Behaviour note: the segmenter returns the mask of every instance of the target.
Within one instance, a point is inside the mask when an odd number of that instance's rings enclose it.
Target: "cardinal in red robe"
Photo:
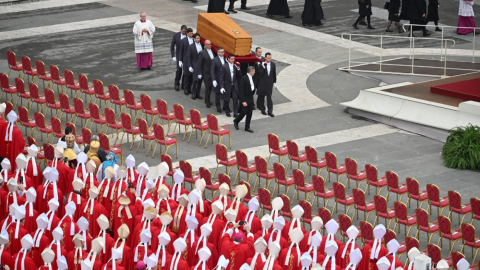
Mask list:
[[[125,223],[123,225],[119,227],[117,231],[118,235],[118,238],[114,245],[114,249],[122,248],[123,252],[123,258],[121,264],[121,266],[125,268],[126,269],[135,269],[134,267],[133,256],[133,252],[131,248],[126,244],[128,236],[130,235],[130,232],[128,227]]]
[[[253,234],[250,233],[248,226],[246,226],[247,235],[246,240],[242,232],[238,232],[234,234],[234,230],[229,228],[223,237],[222,249],[228,249],[226,258],[230,260],[229,270],[239,270],[242,264],[246,262],[248,258],[253,256],[255,252],[254,245],[254,239]],[[236,229],[240,226],[237,222],[234,227]],[[230,240],[233,234],[233,241]]]
[[[255,235],[257,232],[262,230],[262,225],[260,220],[256,215],[256,213],[259,207],[259,203],[255,196],[254,198],[249,201],[248,204],[248,209],[249,209],[246,215],[245,216],[244,220],[249,226],[251,233]],[[239,228],[243,230],[242,226]]]
[[[359,234],[359,233],[358,229],[354,226],[353,225],[348,228],[346,232],[349,239],[348,240],[345,245],[341,247],[338,251],[336,255],[336,261],[339,266],[343,269],[345,269],[350,263],[350,253],[354,251],[358,247],[355,242]]]
[[[18,185],[23,185],[27,190],[31,187],[35,187],[32,179],[26,175],[26,171],[27,161],[26,157],[22,154],[21,154],[16,158],[15,163],[17,165],[17,169],[8,175],[8,180],[13,178]],[[4,190],[8,192],[8,189]]]
[[[9,234],[4,231],[0,234],[0,264],[8,266],[11,269],[13,269],[14,262],[12,256],[6,247],[4,246],[8,245],[9,241],[8,235]]]
[[[194,253],[196,248],[193,244],[198,241],[199,237],[197,233],[196,234],[197,230],[199,224],[197,219],[193,216],[189,216],[186,218],[186,222],[188,229],[184,234],[180,234],[179,237],[184,239],[187,245],[187,249],[186,250],[182,255],[183,259],[190,265],[194,264],[189,260],[194,258],[189,254]]]
[[[218,244],[223,235],[223,231],[226,225],[225,218],[223,215],[223,204],[219,200],[215,202],[213,202],[211,208],[212,208],[212,212],[209,217],[204,218],[202,224],[204,224],[209,223],[212,227],[212,232],[208,238],[208,242],[212,244],[216,247],[217,251],[219,250]]]
[[[335,241],[338,249],[342,249],[342,248],[344,244],[340,241],[336,239],[335,234],[337,233],[339,226],[337,222],[333,219],[330,219],[325,225],[325,229],[327,233],[327,236],[322,239],[322,242],[320,246],[320,252],[324,254],[326,245],[329,241]]]
[[[152,238],[152,233],[151,235],[150,229],[146,229],[141,233],[140,237],[141,239],[141,243],[135,246],[134,255],[133,261],[136,263],[136,262],[141,261],[145,261],[145,256],[149,256],[153,253],[149,247],[149,242],[150,242]]]
[[[127,224],[130,231],[133,231],[135,226],[134,221],[135,223],[135,216],[141,213],[143,207],[139,198],[134,201],[136,202],[131,202],[128,196],[122,195],[118,200],[114,211],[115,215],[113,224],[114,238],[118,238],[117,232],[118,228],[123,224]]]
[[[6,226],[6,230],[9,236],[10,244],[8,248],[7,248],[10,254],[17,254],[21,250],[22,246],[21,240],[24,236],[29,235],[27,230],[23,226],[24,219],[25,215],[25,206],[20,206],[14,205],[15,213],[15,221],[13,221],[8,225]]]
[[[302,226],[301,224],[301,220],[300,220],[303,215],[304,211],[302,207],[299,205],[297,205],[291,209],[292,217],[291,221],[285,224],[285,226],[283,230],[282,231],[282,236],[286,239],[288,239],[288,244],[290,245],[291,244],[289,236],[290,231],[296,228],[300,228],[305,235],[306,231]]]
[[[175,202],[179,202],[181,196],[183,195],[187,195],[189,194],[188,190],[187,190],[182,187],[182,183],[184,182],[184,175],[182,171],[180,170],[176,170],[173,176],[175,184],[170,188],[170,197],[171,199],[177,201]]]
[[[143,162],[142,163],[141,162],[137,168],[138,175],[138,178],[134,181],[132,182],[133,186],[139,195],[140,197],[142,194],[144,193],[142,193],[145,188],[146,184],[146,176],[149,171],[149,167],[147,163]]]
[[[122,164],[117,170],[117,179],[112,185],[108,196],[109,200],[110,201],[106,202],[109,206],[110,211],[106,213],[108,213],[107,217],[109,218],[110,224],[113,224],[115,214],[114,212],[116,203],[118,199],[127,188],[127,170]],[[124,258],[123,261],[125,260]]]
[[[48,166],[54,168],[58,171],[58,177],[57,186],[60,191],[61,191],[62,195],[66,193],[67,189],[67,184],[69,180],[69,176],[72,170],[73,170],[62,162],[64,155],[63,153],[65,148],[60,145],[57,145],[57,147],[55,147],[55,159],[50,162],[49,162]]]
[[[255,252],[255,253],[253,257],[247,259],[246,263],[249,265],[252,270],[257,269],[261,269],[256,267],[266,262],[266,259],[265,252],[267,248],[268,247],[266,241],[262,238],[257,239],[254,244]]]
[[[299,246],[300,241],[303,239],[304,234],[300,228],[294,228],[289,235],[291,244],[290,244],[289,248],[282,250],[278,258],[283,269],[285,270],[292,269],[296,269],[300,270],[301,268],[300,264],[301,252]]]
[[[68,253],[67,260],[68,268],[71,270],[81,270],[81,261],[82,261],[87,258],[88,254],[88,252],[87,251],[83,249],[85,243],[85,239],[81,233],[77,233],[73,238],[73,242],[75,246],[75,249],[69,252]]]
[[[25,145],[25,140],[21,131],[15,126],[15,122],[17,121],[18,117],[16,113],[12,109],[7,116],[8,122],[7,126],[0,131],[0,154],[3,158],[7,158],[11,161],[15,160],[17,156],[23,152]],[[12,172],[16,170],[16,165],[14,162],[11,169]]]
[[[64,247],[67,252],[73,251],[75,247],[73,243],[73,237],[79,232],[79,228],[77,224],[75,223],[73,219],[73,215],[75,214],[76,208],[76,204],[73,202],[69,202],[65,207],[65,215],[62,219],[59,224],[59,227],[62,228],[64,237],[62,241],[62,247]]]
[[[371,243],[367,244],[363,247],[362,254],[362,261],[358,264],[357,269],[360,270],[378,270],[376,263],[380,258],[388,254],[388,250],[381,243],[382,239],[386,232],[386,227],[382,224],[378,224],[374,229],[374,236],[375,240]]]
[[[152,242],[151,240],[149,246],[152,250],[156,250],[158,246],[158,236],[160,233],[161,225],[160,220],[155,218],[157,214],[156,213],[156,209],[151,206],[147,206],[144,211],[144,221],[137,221],[134,229],[130,239],[129,246],[134,247],[141,243],[141,239],[140,235],[145,229],[149,229],[152,236]],[[140,215],[136,217],[140,220]],[[157,223],[157,225],[154,224]]]
[[[162,225],[160,234],[165,233],[169,234],[170,239],[168,242],[174,243],[177,238],[177,234],[174,233],[170,228],[170,224],[172,223],[173,219],[172,215],[167,212],[165,212],[160,215],[160,218]],[[167,245],[167,252],[173,255],[175,252],[174,246],[172,245]],[[159,242],[159,246],[160,245],[162,244]],[[160,239],[158,240],[161,241]]]
[[[396,270],[399,266],[402,269],[404,269],[404,265],[402,263],[396,255],[397,252],[400,247],[400,245],[396,239],[391,239],[387,244],[388,253],[385,257],[389,260],[390,264],[393,266],[392,269]]]
[[[187,229],[187,226],[185,221],[188,209],[187,208],[187,207],[189,200],[187,195],[183,194],[182,194],[179,199],[178,201],[179,205],[173,215],[173,220],[172,231],[178,235],[181,235],[185,233]]]
[[[88,192],[92,186],[98,187],[99,185],[98,181],[96,179],[96,164],[93,160],[89,160],[86,164],[87,175],[83,178],[84,182],[84,188],[82,193],[83,197],[87,200],[89,199],[89,192]]]
[[[52,263],[52,267],[53,269],[57,269],[58,268],[57,263],[58,258],[62,256],[67,257],[68,255],[67,251],[65,249],[63,244],[62,243],[64,236],[63,230],[61,227],[57,227],[53,230],[52,234],[53,236],[53,240],[50,244],[49,247],[53,250],[55,254],[55,258]]]
[[[28,155],[27,164],[25,172],[25,175],[31,179],[32,179],[33,185],[34,189],[35,188],[42,184],[43,180],[43,174],[40,168],[40,166],[37,162],[38,147],[35,145],[31,145],[28,149]]]
[[[323,225],[323,220],[319,217],[317,216],[312,219],[311,224],[311,231],[305,234],[304,237],[300,243],[300,249],[302,253],[307,251],[310,247],[312,242],[311,241],[311,237],[315,234],[320,234],[320,231]]]
[[[60,222],[60,218],[57,217],[57,211],[59,207],[59,201],[55,199],[51,199],[48,203],[49,209],[50,209],[46,214],[48,220],[47,229],[45,230],[45,234],[49,239],[51,241],[53,240],[52,231],[57,227]]]
[[[109,198],[109,194],[110,190],[113,185],[112,180],[115,174],[113,167],[109,166],[104,170],[105,176],[105,178],[103,179],[98,187],[98,190],[99,194],[97,198],[98,203],[104,206],[108,213],[110,213],[111,206]],[[111,216],[108,214],[107,217]]]
[[[104,206],[96,201],[96,198],[99,196],[97,187],[94,186],[89,189],[89,198],[87,202],[83,203],[79,210],[81,216],[85,217],[89,224],[89,230],[92,235],[98,236],[101,229],[96,221],[99,216],[103,215],[108,216],[108,213]]]
[[[32,258],[36,266],[39,267],[43,265],[42,257],[41,255],[44,249],[48,247],[51,241],[48,238],[45,233],[45,229],[47,228],[48,222],[47,214],[41,213],[36,220],[37,227],[37,231],[32,231],[30,234],[33,240],[33,244],[32,248],[30,252]]]
[[[49,211],[49,202],[52,198],[58,200],[59,204],[59,210],[63,208],[63,198],[64,198],[63,194],[57,186],[57,182],[59,179],[59,173],[56,169],[51,167],[47,167],[43,173],[46,180],[44,184],[37,187],[37,199],[35,205],[40,213],[44,213]],[[56,214],[57,216],[62,217],[61,213],[59,213],[63,211],[58,211]]]
[[[12,178],[8,182],[7,186],[9,191],[7,195],[8,196],[1,197],[0,200],[1,201],[0,206],[4,209],[2,209],[6,218],[10,213],[10,205],[15,204],[20,205],[24,205],[26,201],[25,197],[20,197],[18,194],[18,185],[16,181]]]
[[[73,217],[74,221],[77,221],[82,215],[82,207],[86,202],[85,198],[82,197],[82,193],[81,192],[83,188],[84,184],[82,180],[78,178],[72,182],[73,189],[70,193],[66,194],[66,204],[71,203],[69,202],[74,202],[78,210],[75,213]]]
[[[112,249],[115,244],[115,240],[107,233],[107,231],[110,227],[107,217],[104,215],[100,215],[96,220],[101,230],[98,236],[103,239],[104,243],[104,247],[103,248],[98,255],[102,263],[103,264],[108,263],[107,262],[111,257]]]
[[[155,206],[159,215],[160,215],[164,212],[169,212],[172,216],[174,212],[175,213],[178,206],[177,202],[169,198],[169,190],[168,188],[164,183],[157,191],[159,199],[155,202]]]
[[[186,250],[187,246],[185,239],[181,238],[179,238],[173,243],[174,249],[175,247],[175,252],[170,261],[167,261],[167,265],[166,265],[168,270],[180,270],[189,269],[190,267],[187,262],[183,259],[182,253]]]
[[[210,253],[210,257],[207,261],[207,265],[211,270],[215,267],[219,257],[216,246],[208,242],[208,239],[212,231],[212,226],[208,222],[200,227],[201,235],[199,239],[193,243],[193,251],[188,254],[189,257],[187,261],[189,261],[191,266],[195,266],[199,261],[199,253],[198,255],[199,250],[205,247],[209,249]]]
[[[99,237],[93,240],[91,249],[86,259],[84,260],[88,260],[90,261],[92,266],[92,270],[101,270],[102,264],[103,266],[102,259],[102,255],[103,257],[102,251],[105,246],[105,242],[103,238]]]
[[[66,190],[67,193],[72,192],[74,189],[73,185],[74,180],[78,178],[79,179],[83,182],[87,174],[86,165],[86,163],[88,159],[87,155],[83,152],[80,152],[77,156],[76,158],[77,164],[75,168],[70,171],[70,175],[68,177],[68,182]]]
[[[13,256],[14,266],[13,264],[13,269],[37,270],[38,269],[30,256],[28,249],[27,246],[31,246],[31,242],[28,242],[32,240],[30,235],[27,235],[27,239],[28,237],[30,238],[23,241],[28,243],[23,245],[22,244],[22,249],[17,253]]]
[[[266,261],[264,262],[259,262],[256,269],[254,270],[258,269],[263,270],[266,265],[268,265],[267,266],[266,270],[283,270],[282,266],[280,264],[279,260],[277,259],[279,255],[281,250],[280,246],[278,242],[272,242],[268,247],[269,251],[269,255]]]
[[[282,216],[278,217],[274,220],[274,230],[269,234],[265,236],[264,237],[264,238],[269,245],[273,242],[278,242],[282,250],[289,247],[287,240],[282,236],[282,231],[285,225],[285,220]]]

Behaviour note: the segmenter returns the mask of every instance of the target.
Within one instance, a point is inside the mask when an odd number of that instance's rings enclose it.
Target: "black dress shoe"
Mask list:
[[[362,21],[361,21],[357,24],[366,26],[368,24],[366,22]]]
[[[302,23],[302,26],[307,27],[311,27],[312,25],[304,23]]]
[[[358,30],[359,29],[357,25],[356,24],[352,24],[352,26],[353,28]]]
[[[256,110],[255,104],[252,109],[252,110]]]
[[[276,116],[272,113],[267,114],[271,117],[275,117]]]
[[[426,32],[423,33],[423,37],[426,37],[431,35],[431,33],[426,31]]]
[[[228,117],[231,117],[231,114],[230,113],[226,113],[227,118]]]
[[[206,107],[209,108],[211,107],[211,104],[206,104]]]
[[[266,115],[268,114],[264,111],[262,111],[260,112],[264,115]]]
[[[254,131],[249,128],[250,129],[245,129],[246,132],[254,133]]]
[[[237,123],[234,121],[233,121],[235,129],[238,130],[239,130],[239,128],[238,123]]]
[[[191,95],[192,100],[195,100],[196,99],[196,95],[194,94]]]
[[[202,96],[198,95],[196,95],[196,98],[202,100],[204,98]]]
[[[179,86],[177,85],[175,85],[175,90],[178,91],[179,91]]]
[[[317,22],[319,23],[315,23],[315,26],[320,26],[325,25],[321,22]]]
[[[370,25],[366,28],[369,29],[376,29]]]
[[[244,10],[250,10],[251,8],[244,6],[242,6],[241,9]]]
[[[234,13],[235,14],[238,12],[236,10],[232,8],[233,9],[228,9],[228,11]]]
[[[231,14],[226,10],[224,10],[224,13],[228,15],[229,14]]]
[[[385,32],[393,32],[393,30],[387,29],[386,28]]]
[[[222,110],[217,108],[217,112],[220,113],[222,113]]]
[[[294,17],[290,15],[286,15],[285,18],[292,18]],[[252,130],[252,132],[253,132],[253,131]]]
[[[273,18],[274,16],[268,13],[266,13],[266,16],[270,18]]]
[[[190,91],[186,90],[184,92],[185,95],[189,95],[190,93]]]

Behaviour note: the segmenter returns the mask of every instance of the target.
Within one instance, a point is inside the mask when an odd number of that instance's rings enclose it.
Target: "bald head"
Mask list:
[[[205,49],[209,49],[210,51],[211,47],[211,41],[209,40],[205,40],[204,46],[205,44]]]

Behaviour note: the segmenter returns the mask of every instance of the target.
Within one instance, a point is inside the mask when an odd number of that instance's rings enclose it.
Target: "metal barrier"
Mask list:
[[[356,34],[344,33],[341,35],[342,39],[346,40],[344,36],[349,36],[348,40],[350,41],[349,52],[349,57],[348,68],[345,70],[351,70],[351,64],[373,64],[370,62],[363,62],[351,61],[351,53],[352,45],[351,47],[352,36],[373,37],[380,38],[380,51],[379,72],[383,72],[382,69],[382,65],[411,66],[411,74],[414,74],[414,67],[422,67],[435,68],[440,69],[439,67],[427,66],[414,66],[415,56],[415,37],[392,36],[386,35],[372,35]],[[383,59],[383,42],[384,38],[403,39],[410,39],[410,57],[412,60],[412,64],[410,65],[390,64],[386,63],[382,63]],[[441,50],[441,58],[444,62],[444,67],[442,68],[444,71],[444,76],[446,76],[447,64],[447,48],[448,42],[453,42],[452,47],[456,46],[455,45],[455,40],[451,39],[437,38],[430,38],[422,37],[421,40],[436,40],[441,42],[442,48],[444,47],[444,50]],[[393,73],[391,72],[385,72],[386,73]],[[445,52],[443,55],[443,51]]]

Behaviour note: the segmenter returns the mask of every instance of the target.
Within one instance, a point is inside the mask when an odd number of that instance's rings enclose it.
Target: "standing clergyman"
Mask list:
[[[146,13],[141,11],[140,16],[140,20],[136,22],[133,28],[133,32],[135,36],[135,52],[137,56],[137,67],[143,70],[151,68],[153,60],[153,44],[152,39],[155,31],[155,27],[151,21],[146,19]]]

